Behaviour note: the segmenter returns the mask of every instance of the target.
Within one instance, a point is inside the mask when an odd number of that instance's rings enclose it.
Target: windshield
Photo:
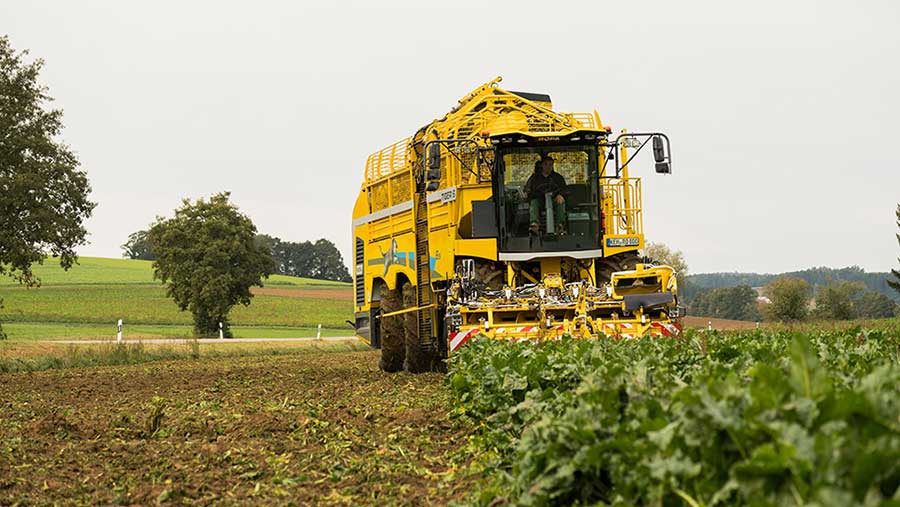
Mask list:
[[[600,249],[597,158],[597,145],[583,146],[547,146],[514,148],[501,151],[498,162],[500,215],[501,252],[526,252]]]

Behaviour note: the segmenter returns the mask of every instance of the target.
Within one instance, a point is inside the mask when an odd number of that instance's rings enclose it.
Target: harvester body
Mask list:
[[[671,267],[644,262],[638,253],[644,246],[640,179],[628,175],[628,163],[647,145],[651,145],[658,173],[671,172],[668,138],[662,133],[620,133],[613,137],[611,128],[602,124],[597,113],[565,113],[554,111],[548,95],[507,91],[499,87],[499,77],[466,95],[450,113],[420,129],[412,136],[373,154],[367,159],[364,180],[353,211],[355,318],[356,335],[382,350],[382,368],[395,371],[402,364],[411,370],[428,369],[479,333],[498,339],[553,339],[566,334],[586,339],[603,335],[620,337],[667,336],[680,332],[676,273]],[[528,184],[547,159],[565,182],[537,197]]]

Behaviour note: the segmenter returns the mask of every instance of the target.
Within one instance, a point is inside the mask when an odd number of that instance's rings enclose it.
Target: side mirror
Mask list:
[[[427,157],[428,180],[432,179],[430,175],[437,173],[437,180],[440,176],[440,164],[441,152],[440,154],[441,147],[439,143],[433,143],[429,145]]]
[[[652,146],[655,163],[655,169],[657,173],[664,174],[671,174],[671,167],[669,157],[666,151],[666,147],[661,136],[657,135],[652,138]]]

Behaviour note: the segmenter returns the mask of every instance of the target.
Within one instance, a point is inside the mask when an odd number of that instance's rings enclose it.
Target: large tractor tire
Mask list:
[[[391,373],[401,371],[404,366],[405,355],[403,314],[393,316],[379,318],[381,342],[381,358],[379,362],[379,369]],[[400,289],[390,290],[385,289],[382,293],[381,302],[381,315],[402,310],[402,297]]]
[[[598,259],[596,267],[597,284],[608,283],[611,279],[612,274],[619,271],[633,270],[637,264],[642,263],[642,258],[635,252],[625,252],[601,259]]]
[[[432,359],[430,354],[419,346],[418,325],[418,317],[417,312],[409,312],[404,315],[405,362],[404,367],[409,373],[419,373],[431,371],[431,365]],[[401,287],[404,308],[413,308],[417,306],[416,288],[409,282],[405,282]]]

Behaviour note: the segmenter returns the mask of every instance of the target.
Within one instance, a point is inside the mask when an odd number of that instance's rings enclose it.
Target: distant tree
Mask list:
[[[857,317],[870,319],[885,318],[889,318],[895,316],[900,316],[897,312],[900,307],[891,299],[883,294],[873,291],[867,291],[861,294],[855,304]]]
[[[743,286],[708,289],[698,292],[692,300],[689,313],[701,316],[736,320],[755,321],[761,320],[757,305],[757,292],[747,285]]]
[[[865,285],[860,282],[835,281],[819,288],[815,301],[815,316],[819,318],[838,320],[850,320],[856,318],[856,300],[865,290]]]
[[[271,253],[276,265],[276,273],[294,276],[348,282],[352,280],[339,251],[331,241],[322,238],[313,243],[306,241],[301,243],[285,242],[278,238],[265,235],[259,235],[256,240],[264,245]]]
[[[749,285],[753,287],[763,286],[780,277],[785,276],[803,279],[814,287],[824,286],[833,281],[856,281],[864,283],[869,290],[877,291],[890,297],[900,303],[900,293],[889,286],[888,282],[892,276],[890,272],[865,272],[859,265],[841,268],[816,267],[803,270],[778,274],[736,273],[711,273],[693,274],[689,276],[690,290],[679,290],[684,294],[691,295],[698,290],[705,288],[727,287],[741,285]]]
[[[147,260],[155,260],[156,257],[153,253],[148,237],[148,231],[144,230],[140,230],[130,234],[125,244],[121,245],[123,252],[123,257],[130,259]]]
[[[0,276],[8,276],[27,286],[34,287],[41,283],[32,270],[33,263],[42,263],[47,254],[57,256],[63,269],[69,269],[77,259],[75,248],[85,243],[86,230],[83,222],[90,217],[95,204],[89,201],[90,186],[85,172],[78,169],[79,161],[70,148],[58,139],[63,127],[63,110],[48,107],[51,100],[47,88],[38,84],[38,76],[44,62],[40,59],[25,63],[28,51],[15,52],[6,36],[0,36]]]
[[[650,243],[645,246],[644,252],[644,256],[657,263],[666,264],[674,268],[679,278],[679,282],[686,279],[688,272],[688,266],[681,251],[674,251],[664,244],[660,243]]]
[[[311,275],[312,278],[350,282],[352,279],[345,265],[340,252],[332,242],[326,239],[318,239],[313,246],[315,263]]]
[[[182,311],[190,311],[193,317],[195,334],[199,336],[215,336],[218,332],[218,322],[223,323],[225,335],[231,336],[228,313],[235,304],[249,305],[252,295],[249,287],[262,285],[262,280],[273,272],[275,265],[269,252],[256,241],[256,229],[251,220],[229,201],[230,192],[213,195],[207,202],[201,199],[193,203],[186,198],[172,219],[159,218],[149,231],[148,237],[158,258],[153,263],[155,277],[166,283],[167,294],[174,299]]]
[[[893,277],[892,281],[891,279],[887,280],[888,285],[896,291],[900,292],[900,272],[896,269],[891,269],[891,273]],[[896,223],[899,229],[900,227],[900,204],[898,204],[896,211],[897,222]],[[897,239],[900,244],[900,234],[896,234]],[[898,257],[898,261],[900,261],[900,257]]]
[[[767,284],[763,289],[763,293],[770,299],[771,303],[765,306],[764,313],[767,319],[775,321],[802,321],[808,316],[808,304],[810,299],[811,287],[805,280],[791,277],[781,277]]]

